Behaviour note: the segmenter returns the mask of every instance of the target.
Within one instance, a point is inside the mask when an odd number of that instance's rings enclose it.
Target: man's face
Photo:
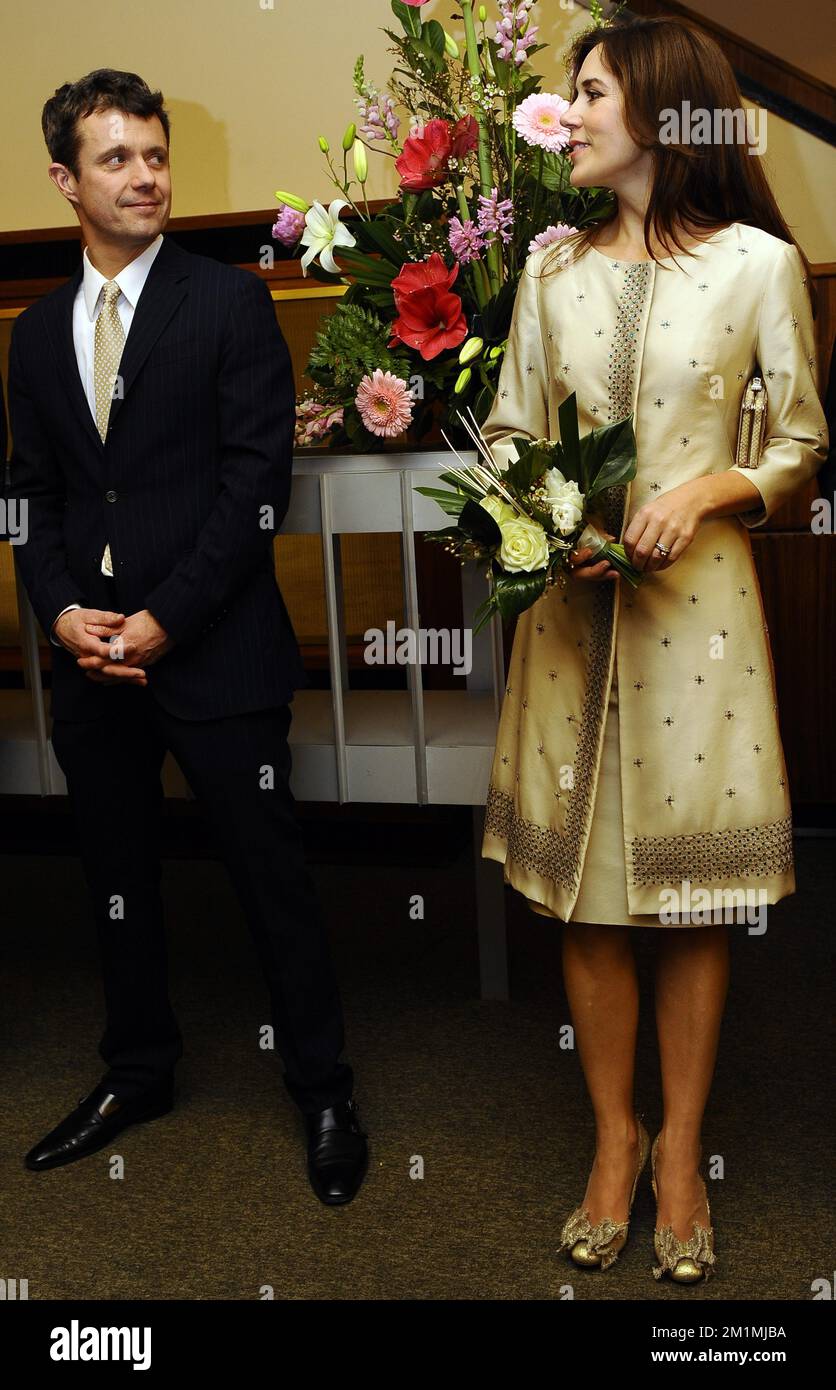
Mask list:
[[[58,163],[50,166],[50,176],[76,209],[88,240],[97,238],[127,246],[149,243],[164,229],[170,215],[171,187],[169,157],[163,128],[158,116],[144,118],[109,109],[92,113],[78,122],[80,141],[77,176]]]

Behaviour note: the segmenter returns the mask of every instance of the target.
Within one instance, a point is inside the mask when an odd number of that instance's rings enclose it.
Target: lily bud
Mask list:
[[[353,145],[353,160],[355,173],[360,183],[364,184],[367,178],[368,172],[368,161],[366,148],[361,140],[355,139]]]
[[[276,198],[288,206],[304,214],[310,210],[311,204],[297,196],[290,193],[284,190],[277,190],[275,194]]]
[[[444,30],[444,38],[445,50],[450,57],[454,59],[459,59],[460,53],[458,46],[452,36]]]
[[[324,154],[328,154],[330,149],[329,144],[327,140],[323,135],[318,138],[319,147]]]
[[[484,24],[487,20],[487,11],[485,5],[480,5],[478,11],[478,16],[480,23]]]
[[[454,386],[454,395],[462,394],[467,388],[471,381],[472,373],[471,368],[467,367],[460,373]]]
[[[344,152],[350,150],[354,142],[356,134],[356,123],[351,122],[346,129],[342,141],[342,145]]]
[[[504,352],[504,345],[496,345],[490,349],[488,356],[490,360],[495,360]]]
[[[458,359],[460,366],[470,362],[480,355],[484,346],[483,338],[475,337],[465,342],[460,352]]]

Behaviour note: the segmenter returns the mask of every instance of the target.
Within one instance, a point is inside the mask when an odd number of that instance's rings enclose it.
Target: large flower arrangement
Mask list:
[[[318,138],[339,196],[326,207],[282,190],[273,237],[294,252],[302,249],[302,271],[323,282],[350,286],[318,334],[307,369],[316,391],[297,405],[297,444],[326,443],[370,450],[407,435],[419,441],[435,423],[462,440],[459,413],[470,408],[480,424],[491,408],[520,273],[529,253],[599,219],[611,209],[608,190],[571,188],[565,148],[571,133],[560,123],[569,101],[541,88],[542,78],[530,69],[531,60],[545,45],[536,43],[535,0],[498,0],[498,19],[489,23],[486,6],[460,0],[464,31],[463,46],[436,21],[421,20],[421,0],[390,0],[403,33],[387,30],[399,62],[384,92],[366,79],[362,55],[353,68],[359,121],[349,123],[342,140],[342,171],[337,170],[327,138]],[[399,183],[397,199],[372,215],[365,195],[369,152],[393,159]],[[592,28],[605,24],[598,0],[592,0]],[[406,130],[398,108],[410,115]]]

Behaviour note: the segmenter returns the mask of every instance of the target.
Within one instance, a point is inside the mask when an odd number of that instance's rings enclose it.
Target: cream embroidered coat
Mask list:
[[[634,512],[650,498],[690,479],[730,468],[746,473],[762,495],[761,509],[706,521],[682,557],[667,570],[650,574],[635,592],[623,580],[553,588],[518,620],[489,787],[482,856],[503,862],[505,882],[568,921],[576,902],[593,813],[614,660],[618,667],[620,758],[627,893],[630,913],[658,913],[664,889],[752,890],[747,904],[772,903],[795,891],[790,796],[779,730],[772,656],[747,528],[760,525],[819,468],[827,453],[827,427],[819,396],[813,325],[802,262],[795,247],[759,229],[734,222],[677,262],[617,262],[594,248],[576,261],[564,250],[561,271],[537,282],[550,247],[529,256],[521,279],[496,399],[483,431],[497,461],[506,465],[517,456],[510,436],[559,439],[557,406],[575,390],[581,434],[634,413],[638,474],[629,487],[613,490],[606,529],[620,538]],[[768,391],[767,438],[757,470],[739,469],[734,462],[741,397],[757,359]]]

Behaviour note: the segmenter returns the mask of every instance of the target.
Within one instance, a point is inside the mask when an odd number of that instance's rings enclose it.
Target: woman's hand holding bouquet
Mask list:
[[[433,499],[449,514],[457,518],[457,525],[427,534],[463,560],[488,561],[489,598],[478,608],[476,634],[497,610],[506,620],[526,610],[554,583],[565,585],[571,573],[587,582],[620,575],[636,588],[643,576],[630,562],[623,547],[595,521],[593,503],[609,487],[625,484],[635,476],[637,461],[632,416],[579,438],[576,400],[574,392],[558,409],[561,442],[514,437],[518,458],[504,470],[498,466],[471,412],[470,423],[459,416],[480,454],[480,461],[442,474],[440,480],[453,484],[454,492],[420,486],[416,491]]]

